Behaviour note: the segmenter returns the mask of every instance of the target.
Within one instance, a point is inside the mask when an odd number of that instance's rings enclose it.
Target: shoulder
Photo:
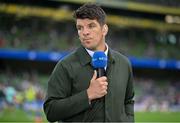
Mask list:
[[[72,51],[74,52],[71,52],[60,60],[58,61],[57,65],[59,65],[64,66],[64,67],[69,65],[77,60],[76,54],[76,50]]]
[[[129,65],[127,66],[131,66],[131,64],[128,58],[128,57],[117,51],[111,49],[111,52],[112,56],[115,60],[116,61],[117,61],[122,64]]]
[[[75,55],[75,51],[74,51],[70,53],[64,57],[60,60],[58,61],[53,70],[52,75],[58,75],[58,77],[60,73],[64,75],[72,75],[70,74],[72,71],[72,64],[75,60],[76,59]]]

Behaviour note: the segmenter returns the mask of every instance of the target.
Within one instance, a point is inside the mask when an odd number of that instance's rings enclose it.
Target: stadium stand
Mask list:
[[[1,19],[7,21],[3,21],[0,24],[2,28],[0,30],[0,39],[1,37],[0,44],[1,48],[20,49],[37,50],[50,51],[54,51],[71,50],[75,48],[79,42],[76,33],[75,25],[71,21],[67,22],[58,22],[50,20],[34,18],[18,19],[14,16],[2,15]],[[144,57],[158,58],[167,59],[180,59],[180,56],[176,53],[180,51],[179,47],[180,43],[179,36],[177,32],[162,32],[151,30],[146,29],[146,30],[142,29],[132,28],[124,28],[120,30],[114,26],[110,24],[110,29],[109,36],[108,43],[118,50],[131,56]]]

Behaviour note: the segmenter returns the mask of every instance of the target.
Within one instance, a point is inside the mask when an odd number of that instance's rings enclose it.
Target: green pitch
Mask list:
[[[140,122],[180,122],[180,112],[136,112],[135,115],[135,121]]]
[[[180,112],[136,112],[135,115],[135,121],[138,122],[180,122]],[[26,112],[22,110],[12,108],[1,111],[3,110],[0,111],[0,122],[34,122],[36,120],[37,114],[32,112]],[[45,117],[43,112],[41,112],[42,122],[47,122],[46,118]]]
[[[37,117],[39,117],[40,116],[42,120],[42,122],[46,122],[47,121],[43,112],[40,112],[40,115],[38,112],[38,114],[34,112],[27,112],[23,110],[13,108],[9,108],[2,111],[1,109],[0,114],[0,122],[35,122],[37,121]]]

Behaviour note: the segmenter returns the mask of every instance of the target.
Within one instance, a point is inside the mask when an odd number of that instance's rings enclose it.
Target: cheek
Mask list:
[[[81,34],[79,30],[78,32],[78,36],[82,35]]]
[[[99,39],[100,38],[103,36],[102,32],[98,31],[96,32],[94,32],[95,38]]]
[[[78,33],[79,39],[82,39],[82,35],[79,31]]]

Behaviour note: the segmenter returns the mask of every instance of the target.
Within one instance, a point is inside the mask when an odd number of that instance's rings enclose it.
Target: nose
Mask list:
[[[85,28],[83,30],[83,35],[85,36],[90,34],[90,33],[89,29]]]

